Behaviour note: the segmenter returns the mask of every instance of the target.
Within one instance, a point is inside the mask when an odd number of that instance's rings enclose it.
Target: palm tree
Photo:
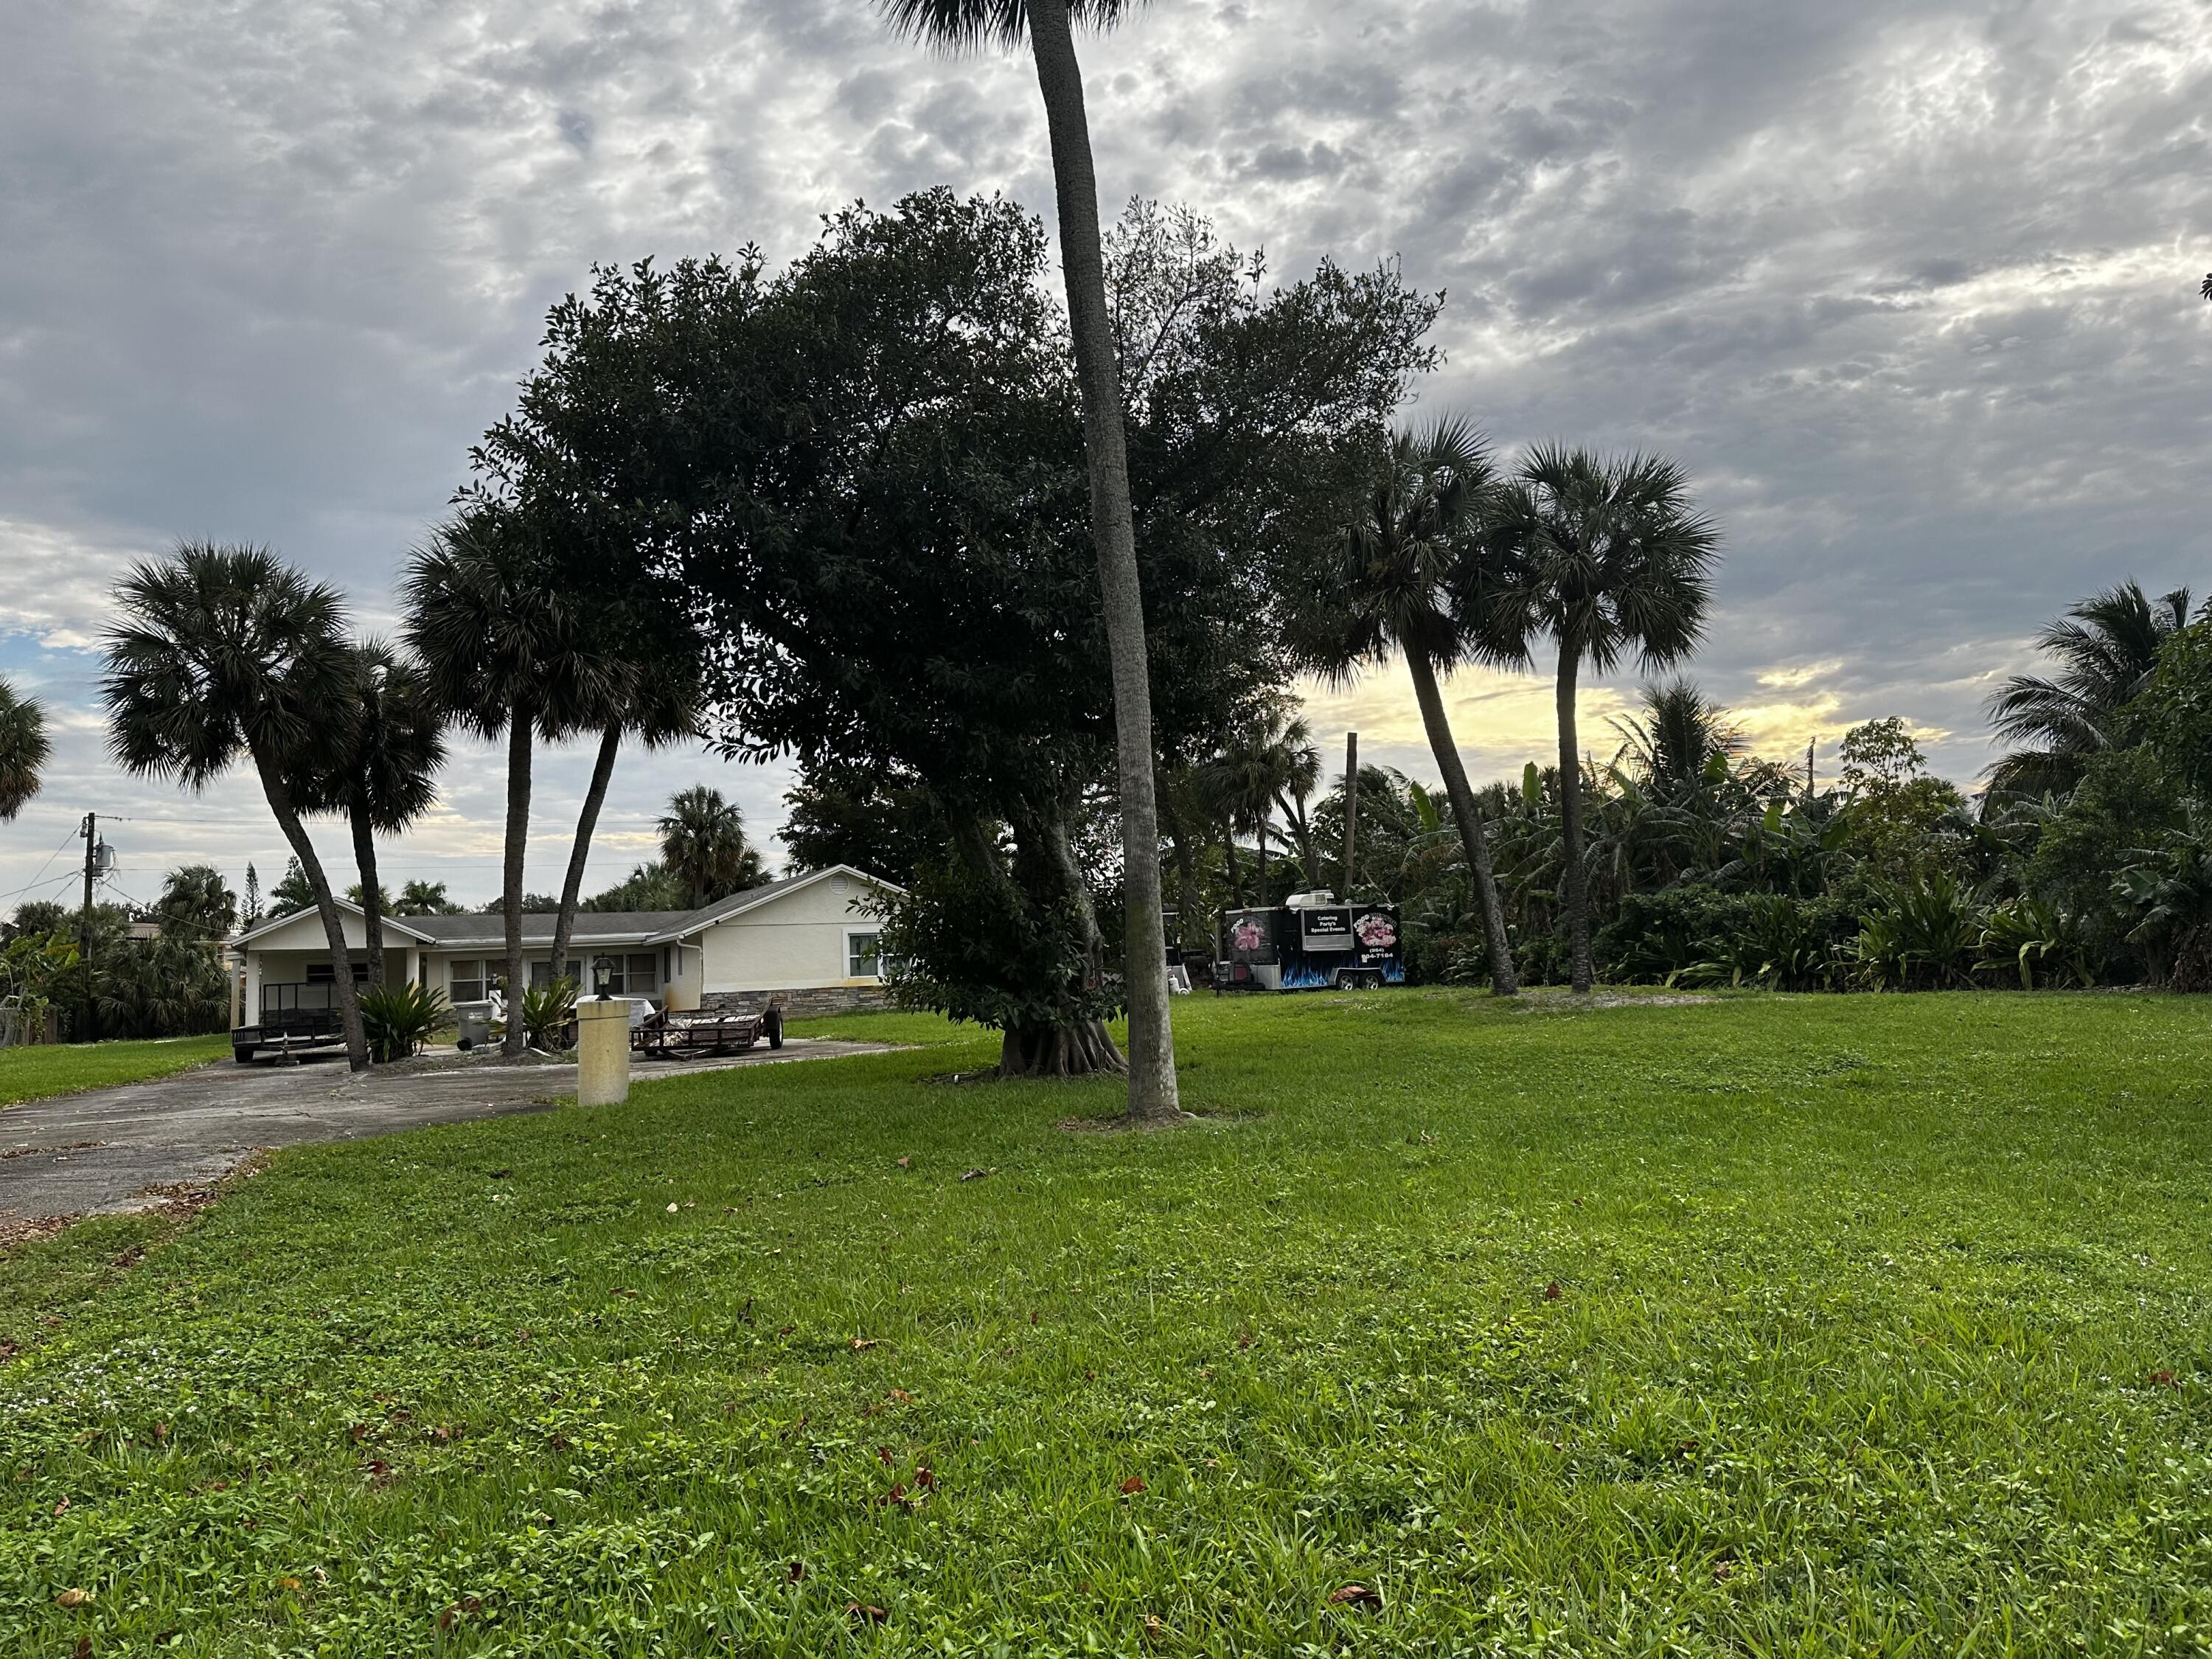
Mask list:
[[[401,833],[435,802],[437,773],[445,758],[444,718],[425,670],[384,641],[368,638],[351,648],[351,681],[347,704],[316,756],[313,775],[302,787],[316,810],[341,814],[348,820],[359,876],[371,984],[381,987],[386,979],[382,933],[386,900],[377,871],[376,835]]]
[[[438,916],[461,913],[460,908],[451,900],[446,883],[416,878],[404,883],[392,906],[393,915],[404,916]]]
[[[697,908],[759,884],[766,874],[761,855],[749,844],[740,810],[710,787],[698,786],[672,796],[659,824],[665,866],[684,884],[690,908]]]
[[[13,819],[40,788],[40,774],[52,752],[41,707],[34,701],[19,696],[4,679],[0,679],[0,823]]]
[[[1258,865],[1256,903],[1267,905],[1267,842],[1273,812],[1285,806],[1286,796],[1310,797],[1318,780],[1319,759],[1307,722],[1279,705],[1266,708],[1232,733],[1208,769],[1211,793],[1226,822],[1231,842],[1238,825],[1253,828],[1256,836]]]
[[[1486,603],[1486,549],[1479,533],[1481,509],[1493,483],[1489,453],[1479,434],[1462,421],[1446,421],[1424,433],[1401,432],[1392,439],[1361,515],[1349,528],[1316,608],[1318,621],[1304,647],[1316,668],[1340,683],[1397,654],[1404,659],[1477,891],[1494,993],[1504,997],[1517,994],[1518,980],[1480,810],[1456,748],[1442,697],[1437,672],[1469,659],[1485,636],[1470,624]],[[1504,658],[1510,653],[1486,647],[1487,655]]]
[[[549,972],[556,982],[566,976],[568,955],[589,850],[621,745],[627,737],[635,736],[651,750],[700,734],[701,688],[694,663],[674,665],[665,659],[611,663],[603,706],[592,711],[600,727],[600,742],[574,836],[557,914]]]
[[[1578,678],[1583,666],[1608,672],[1632,652],[1650,669],[1663,668],[1685,658],[1701,634],[1718,542],[1717,527],[1691,507],[1684,471],[1671,460],[1643,453],[1610,461],[1556,445],[1534,449],[1496,501],[1490,530],[1504,571],[1485,622],[1493,650],[1523,653],[1540,634],[1556,644],[1563,867],[1562,897],[1569,933],[1571,979],[1576,994],[1587,994],[1594,981],[1576,705]]]
[[[2036,637],[2037,648],[2057,659],[2054,677],[2013,676],[1990,701],[1989,714],[1998,736],[2025,745],[2005,755],[1990,768],[1990,799],[2070,792],[2090,758],[2112,746],[2121,711],[2148,685],[2166,639],[2189,623],[2191,592],[2181,587],[2153,600],[2131,580],[2080,601]]]
[[[163,932],[195,941],[220,940],[228,935],[238,921],[238,901],[218,869],[207,864],[184,865],[170,872],[154,908]]]
[[[169,561],[135,564],[116,592],[124,620],[106,631],[100,694],[110,720],[110,750],[119,766],[132,775],[170,777],[197,792],[242,757],[248,759],[313,896],[331,951],[342,1027],[352,1069],[369,1065],[342,920],[293,789],[306,756],[324,738],[330,711],[343,707],[351,680],[343,602],[335,589],[307,578],[264,549],[201,543],[180,543]]]
[[[458,723],[487,738],[505,737],[507,753],[502,900],[507,987],[517,1002],[528,982],[522,939],[522,920],[534,742],[540,736],[555,741],[574,729],[575,710],[599,706],[603,666],[586,653],[578,611],[565,591],[546,577],[516,520],[481,507],[441,527],[429,547],[411,556],[401,585],[407,642],[425,669],[436,704]],[[508,1020],[503,1046],[509,1055],[520,1055],[526,1040],[521,1020]]]
[[[1623,754],[1632,759],[1643,787],[1663,796],[1679,796],[1697,784],[1717,781],[1713,772],[1731,763],[1745,750],[1741,732],[1729,722],[1726,711],[1706,697],[1701,689],[1684,677],[1664,685],[1645,685],[1641,691],[1643,713],[1622,717],[1612,723],[1625,738]]]
[[[1180,1120],[1167,978],[1147,648],[1128,480],[1120,374],[1105,289],[1097,192],[1082,77],[1072,31],[1075,21],[1103,28],[1119,21],[1131,0],[877,0],[896,29],[954,49],[993,42],[1012,50],[1028,39],[1048,127],[1071,335],[1082,408],[1091,516],[1114,690],[1126,904],[1129,1085],[1127,1121],[1148,1125]]]

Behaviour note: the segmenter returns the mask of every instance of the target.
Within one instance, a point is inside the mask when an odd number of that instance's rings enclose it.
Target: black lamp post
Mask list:
[[[611,1000],[611,983],[615,967],[613,960],[608,956],[601,955],[593,959],[592,967],[597,998],[601,1000]]]

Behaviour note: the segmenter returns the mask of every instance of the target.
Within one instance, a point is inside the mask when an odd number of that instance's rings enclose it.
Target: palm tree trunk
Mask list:
[[[300,865],[314,897],[331,955],[334,985],[349,1066],[355,1072],[366,1071],[370,1064],[342,920],[319,859],[271,758],[257,752],[253,757],[268,804]]]
[[[356,805],[348,814],[357,869],[362,884],[368,978],[371,987],[380,988],[386,984],[386,958],[381,938],[382,914],[373,826],[365,810]]]
[[[1571,989],[1576,995],[1589,994],[1594,984],[1587,875],[1583,855],[1583,805],[1579,772],[1576,702],[1579,648],[1570,642],[1561,647],[1557,689],[1564,866],[1562,892],[1569,933]]]
[[[1224,840],[1225,868],[1233,908],[1245,908],[1246,902],[1241,867],[1237,855],[1235,823],[1232,819],[1224,823]]]
[[[1106,301],[1096,185],[1080,68],[1073,45],[1067,0],[1027,0],[1030,40],[1050,137],[1069,319],[1082,406],[1091,511],[1114,690],[1126,895],[1129,1086],[1127,1121],[1152,1124],[1181,1120],[1167,984],[1152,731],[1146,633],[1128,482],[1119,372]]]
[[[504,1053],[519,1057],[526,1047],[522,1011],[528,982],[524,953],[522,908],[532,782],[533,714],[526,698],[513,699],[508,712],[507,796],[502,893],[507,980]]]
[[[1255,848],[1256,866],[1255,879],[1256,903],[1264,909],[1268,904],[1267,871],[1267,857],[1269,822],[1264,809],[1258,818],[1255,831]]]
[[[618,720],[610,724],[604,733],[580,817],[563,887],[548,970],[551,980],[557,982],[566,975],[568,953],[590,846],[609,786],[624,730]]]
[[[1502,997],[1517,994],[1518,979],[1480,813],[1450,732],[1433,665],[1419,651],[1408,648],[1404,653],[1414,685],[1425,729],[1474,876],[1481,911],[1494,994]]]

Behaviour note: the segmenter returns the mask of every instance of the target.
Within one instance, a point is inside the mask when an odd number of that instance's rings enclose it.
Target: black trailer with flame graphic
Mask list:
[[[1405,982],[1401,926],[1396,908],[1382,904],[1310,904],[1230,910],[1223,917],[1224,961],[1217,969],[1217,982],[1227,988],[1276,990],[1366,988]]]

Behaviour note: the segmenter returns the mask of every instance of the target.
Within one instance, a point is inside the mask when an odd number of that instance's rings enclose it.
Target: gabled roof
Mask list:
[[[837,865],[818,872],[765,883],[695,910],[653,912],[577,912],[570,937],[574,945],[658,945],[679,941],[830,878],[843,875],[892,894],[904,890],[850,865]],[[504,949],[504,917],[497,912],[381,918],[386,927],[434,949]],[[550,945],[557,918],[553,913],[526,913],[521,923],[525,947]],[[264,934],[313,913],[294,912],[260,924],[230,941],[233,949],[246,946]],[[361,906],[341,898],[337,905],[356,916],[364,916]]]
[[[312,907],[307,910],[292,911],[264,920],[228,941],[228,947],[237,949],[265,934],[317,914]],[[403,918],[387,915],[380,918],[383,927],[427,943],[431,937],[420,930],[418,924],[425,918]],[[347,898],[337,897],[333,902],[337,908],[367,921],[363,908]]]

